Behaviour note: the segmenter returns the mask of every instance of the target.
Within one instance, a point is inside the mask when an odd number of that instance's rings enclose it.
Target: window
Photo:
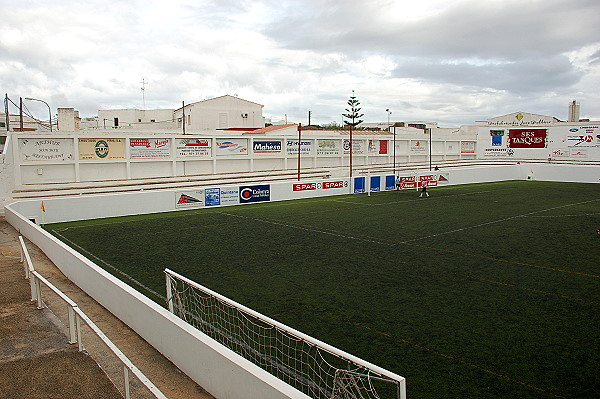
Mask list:
[[[187,124],[190,125],[191,123],[191,115],[187,115]]]
[[[138,122],[142,122],[142,120],[140,119],[138,119]]]
[[[150,122],[155,122],[155,119],[151,119]]]
[[[117,127],[119,126],[119,121],[118,117],[115,117],[114,120],[114,126]]]

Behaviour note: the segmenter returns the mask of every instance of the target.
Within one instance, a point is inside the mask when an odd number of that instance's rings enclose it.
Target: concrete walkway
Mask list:
[[[29,283],[24,277],[23,266],[20,260],[18,233],[0,216],[0,399],[37,398],[63,398],[67,397],[116,399],[122,397],[115,385],[122,391],[122,368],[116,357],[106,354],[103,345],[90,334],[84,335],[83,340],[86,350],[91,356],[77,351],[77,345],[68,344],[65,326],[59,321],[64,317],[59,314],[65,306],[59,306],[58,300],[48,295],[45,299],[50,309],[37,310],[35,302],[31,302]],[[209,399],[213,398],[135,333],[67,279],[37,247],[26,241],[35,269],[74,301],[98,326],[106,335],[169,399]],[[114,384],[108,379],[107,374],[121,376]],[[134,391],[131,398],[136,398]]]

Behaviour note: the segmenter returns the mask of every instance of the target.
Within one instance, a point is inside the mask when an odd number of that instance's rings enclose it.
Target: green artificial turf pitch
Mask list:
[[[164,268],[169,268],[232,299],[307,334],[407,378],[408,398],[599,398],[600,392],[600,234],[600,185],[522,181],[431,188],[429,199],[419,199],[417,191],[409,190],[248,205],[79,222],[45,226],[101,266],[157,301],[154,294],[123,276],[122,272],[161,295],[165,295]]]

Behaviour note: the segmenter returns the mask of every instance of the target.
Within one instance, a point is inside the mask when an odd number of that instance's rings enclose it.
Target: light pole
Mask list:
[[[25,98],[25,100],[36,101],[38,101],[44,103],[48,107],[49,113],[49,120],[50,130],[52,133],[52,120],[51,109],[48,103],[44,101],[39,99],[29,98]]]
[[[394,136],[393,143],[393,167],[394,177],[396,174],[396,136],[395,127],[393,132]],[[390,109],[386,109],[387,114],[388,118],[388,130],[391,128],[390,123],[390,116],[392,112],[391,113]]]

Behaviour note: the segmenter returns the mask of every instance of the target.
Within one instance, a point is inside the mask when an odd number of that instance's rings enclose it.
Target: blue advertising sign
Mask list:
[[[395,190],[395,176],[393,175],[388,175],[387,177],[386,175],[385,186],[385,190]]]
[[[376,191],[380,191],[381,183],[381,177],[379,176],[371,176],[370,181],[370,190],[375,192]]]
[[[492,146],[502,146],[502,136],[491,136],[492,138]]]
[[[253,143],[253,153],[277,153],[282,152],[282,141],[263,141],[255,140]]]
[[[217,206],[221,204],[220,199],[220,189],[218,188],[209,188],[205,189],[205,206]]]
[[[365,182],[366,178],[364,177],[358,177],[354,178],[354,193],[364,193],[365,191]]]
[[[240,203],[260,202],[265,201],[270,201],[270,185],[255,185],[253,186],[241,186],[239,189],[239,195]]]

